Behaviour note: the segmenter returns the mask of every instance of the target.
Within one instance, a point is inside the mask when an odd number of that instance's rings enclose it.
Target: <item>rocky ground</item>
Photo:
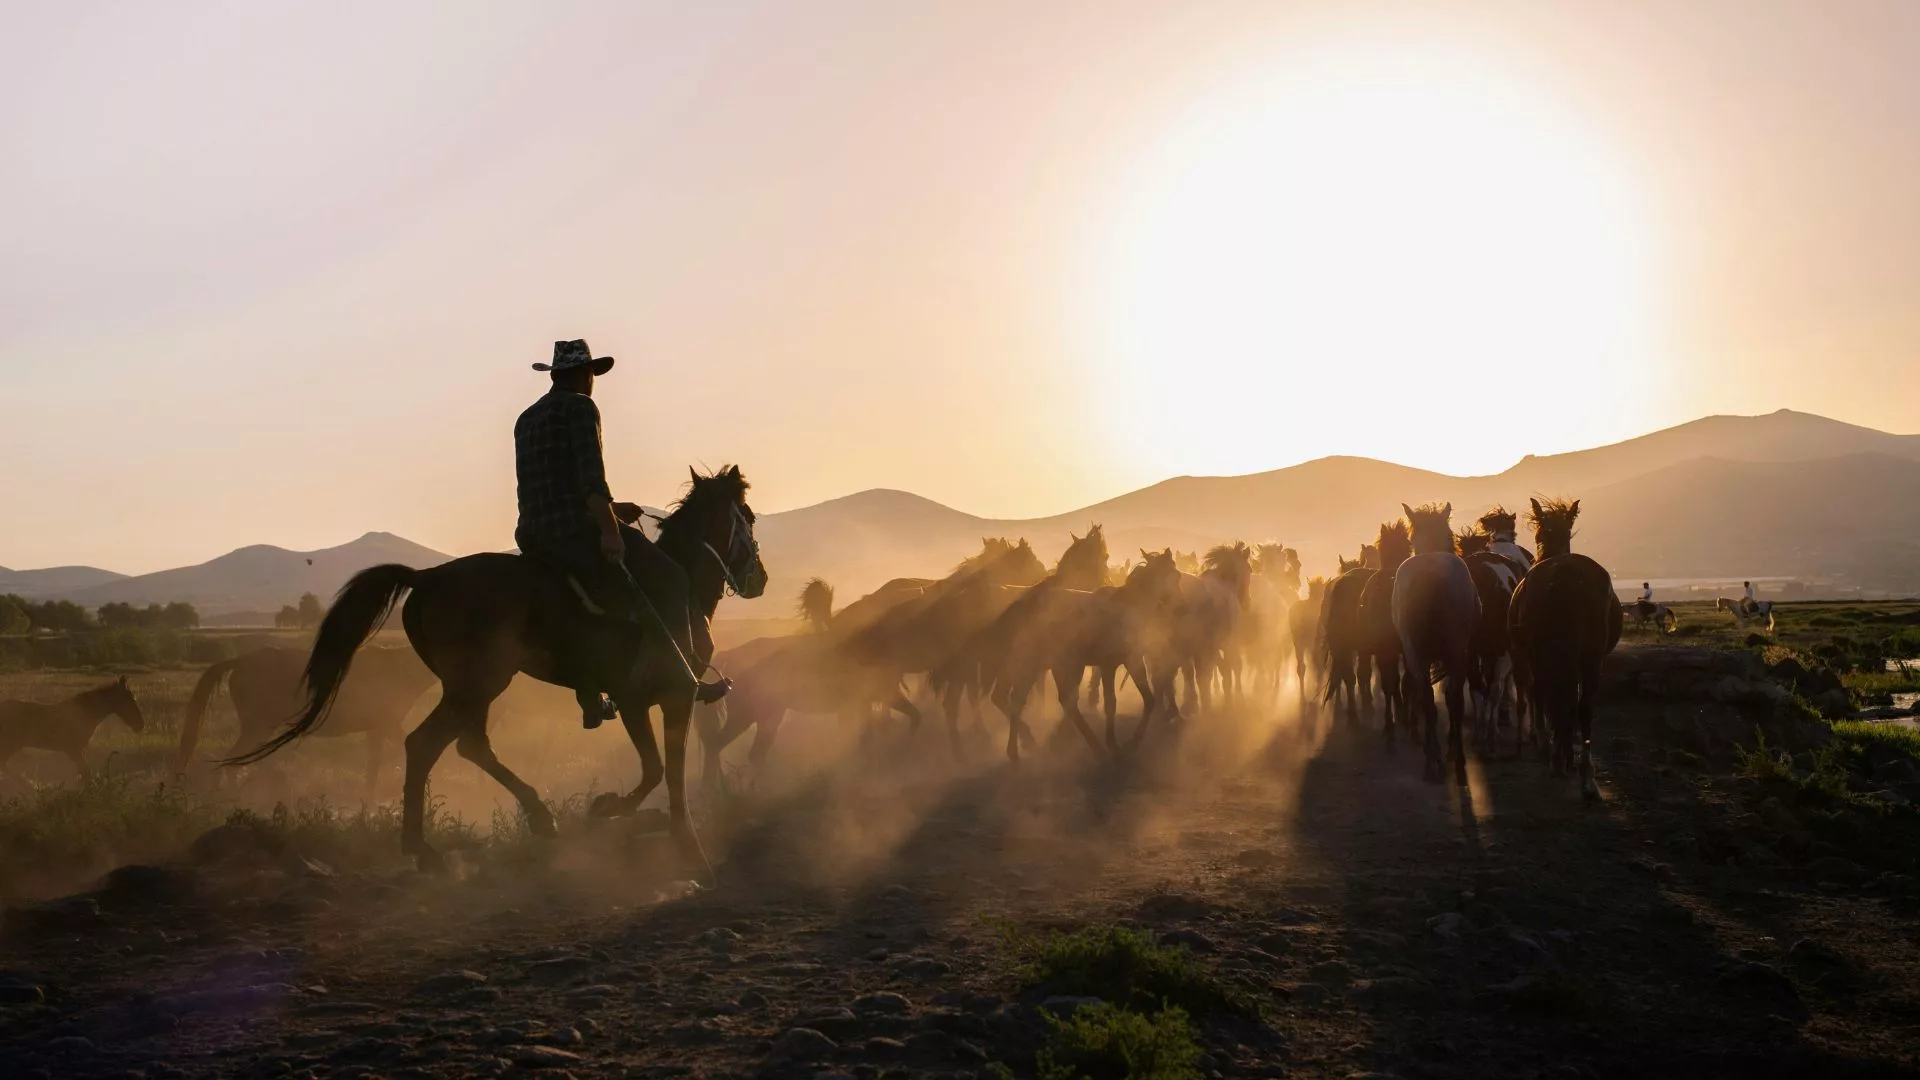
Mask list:
[[[212,833],[176,864],[123,868],[86,895],[9,912],[0,944],[0,1074],[26,1076],[852,1076],[867,1080],[1031,1075],[1049,1028],[1041,1014],[1075,1009],[1034,986],[1008,939],[1016,932],[1117,922],[1184,948],[1258,1009],[1199,1018],[1204,1077],[1920,1076],[1920,899],[1904,806],[1855,821],[1798,804],[1792,783],[1735,776],[1730,747],[1758,722],[1792,755],[1820,741],[1804,720],[1781,720],[1780,700],[1749,659],[1632,649],[1618,657],[1596,736],[1604,802],[1592,807],[1536,760],[1478,763],[1469,791],[1421,784],[1416,750],[1385,754],[1376,735],[1336,731],[1317,748],[1290,723],[1256,728],[1253,750],[1193,734],[1178,748],[1162,740],[1124,770],[1083,767],[1084,747],[1065,747],[1053,765],[985,768],[937,783],[864,766],[817,773],[749,802],[718,837],[720,887],[687,896],[655,836],[628,826],[570,839],[530,858],[470,861],[458,880],[426,879],[396,864],[332,865],[243,827]],[[1920,776],[1880,763],[1888,803]]]

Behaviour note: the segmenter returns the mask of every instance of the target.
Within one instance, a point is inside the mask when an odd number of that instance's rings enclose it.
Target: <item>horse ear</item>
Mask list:
[[[1570,509],[1573,514],[1577,514],[1580,508],[1580,500],[1576,499],[1571,505]]]
[[[1536,498],[1530,498],[1529,501],[1533,514],[1537,517],[1543,513],[1541,505]]]
[[[1413,512],[1409,506],[1403,502],[1402,505],[1403,512],[1408,518],[1412,518]]]
[[[740,467],[736,464],[731,467],[728,473],[732,478],[739,479],[741,476],[741,472]]]
[[[696,469],[689,465],[690,482],[697,483],[701,478]]]
[[[1445,517],[1450,518],[1452,507],[1450,501],[1442,505],[1441,512],[1442,516]]]

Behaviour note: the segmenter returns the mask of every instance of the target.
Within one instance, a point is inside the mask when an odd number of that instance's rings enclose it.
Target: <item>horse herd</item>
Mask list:
[[[1408,506],[1332,578],[1301,582],[1298,552],[1277,544],[1226,543],[1192,559],[1150,550],[1116,568],[1098,525],[1072,542],[1049,572],[1026,540],[989,539],[945,578],[894,580],[836,612],[830,586],[811,580],[800,594],[807,631],[753,640],[714,656],[703,637],[672,643],[697,666],[709,664],[737,681],[724,703],[700,707],[669,664],[614,695],[644,768],[638,788],[595,800],[595,815],[630,813],[664,779],[675,836],[700,879],[712,879],[682,797],[683,750],[689,727],[699,728],[710,777],[719,775],[719,754],[750,727],[757,730],[749,762],[762,763],[788,713],[831,713],[864,721],[895,713],[917,726],[924,712],[908,688],[939,704],[954,753],[962,753],[961,714],[1003,716],[1010,761],[1036,746],[1027,705],[1050,679],[1064,722],[1101,759],[1133,752],[1154,729],[1177,730],[1219,708],[1276,701],[1290,665],[1307,707],[1311,671],[1337,716],[1356,726],[1379,694],[1388,746],[1401,725],[1424,738],[1427,780],[1446,779],[1433,686],[1444,681],[1453,779],[1466,783],[1465,727],[1474,723],[1483,753],[1509,725],[1519,746],[1530,734],[1560,775],[1577,767],[1585,796],[1596,797],[1589,745],[1600,661],[1619,641],[1623,614],[1605,568],[1570,549],[1579,502],[1532,500],[1530,519],[1540,559],[1515,542],[1516,516],[1496,507],[1456,536],[1449,505]],[[269,648],[207,670],[190,700],[177,764],[189,762],[208,700],[225,678],[242,722],[234,747],[260,746],[228,762],[254,761],[331,721],[324,734],[367,733],[370,784],[411,703],[437,679],[442,701],[407,737],[402,846],[427,870],[442,865],[421,828],[426,774],[449,743],[514,793],[535,832],[552,833],[552,815],[537,794],[494,756],[485,728],[487,706],[517,670],[548,679],[563,659],[536,634],[539,621],[567,603],[564,585],[534,575],[509,556],[475,555],[429,570],[383,565],[354,576],[329,611],[310,654]],[[726,590],[754,596],[765,584],[744,477],[736,467],[700,476],[662,525],[660,549],[680,565],[695,617],[709,618]],[[0,763],[21,745],[63,750],[77,760],[101,718],[116,712],[138,731],[141,715],[124,680],[58,705],[0,705]],[[412,649],[360,649],[389,609],[410,592],[404,619]],[[1123,680],[1140,696],[1140,718],[1124,740],[1117,730],[1117,699]],[[1089,670],[1105,724],[1097,736],[1079,703]],[[661,759],[646,706],[662,707],[668,753]]]
[[[800,594],[806,633],[755,639],[713,658],[739,685],[725,703],[695,710],[710,771],[718,769],[720,752],[752,727],[756,732],[749,762],[762,763],[788,713],[833,713],[865,721],[892,712],[918,726],[923,711],[906,689],[916,683],[939,704],[956,757],[963,711],[990,703],[1006,722],[1006,756],[1015,761],[1034,741],[1024,714],[1030,697],[1050,678],[1065,725],[1102,758],[1132,751],[1155,726],[1177,728],[1191,718],[1279,693],[1289,658],[1306,707],[1311,670],[1325,687],[1319,695],[1352,725],[1372,709],[1377,684],[1389,746],[1401,724],[1424,736],[1427,780],[1445,779],[1433,685],[1444,680],[1454,778],[1465,783],[1464,727],[1472,719],[1483,751],[1492,752],[1497,729],[1512,726],[1517,744],[1530,733],[1560,773],[1578,768],[1586,795],[1596,795],[1589,752],[1598,663],[1619,641],[1623,615],[1605,568],[1569,549],[1579,502],[1533,500],[1530,513],[1541,560],[1516,542],[1517,516],[1495,507],[1471,531],[1452,532],[1450,505],[1409,506],[1331,580],[1315,577],[1302,586],[1298,553],[1279,544],[1222,544],[1184,568],[1173,551],[1140,551],[1138,560],[1114,568],[1099,526],[1073,541],[1049,573],[1025,540],[985,539],[981,550],[942,579],[897,579],[835,612],[831,587],[816,578]],[[1117,691],[1123,672],[1142,701],[1140,719],[1124,742],[1116,733]],[[1098,738],[1079,705],[1088,671],[1106,721]]]

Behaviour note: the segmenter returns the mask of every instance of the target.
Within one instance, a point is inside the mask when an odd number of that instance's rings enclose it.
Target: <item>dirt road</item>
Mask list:
[[[1262,1018],[1206,1021],[1204,1075],[1232,1077],[1920,1076],[1920,957],[1913,904],[1885,881],[1716,854],[1727,824],[1748,817],[1734,776],[1671,766],[1661,709],[1631,702],[1607,709],[1599,729],[1604,805],[1583,808],[1574,787],[1530,760],[1477,767],[1470,792],[1421,784],[1416,750],[1385,756],[1375,736],[1338,733],[1312,751],[1281,727],[1274,751],[1231,752],[1197,737],[1120,772],[1066,764],[986,769],[937,782],[847,764],[754,801],[728,830],[717,890],[661,902],[663,853],[652,838],[618,829],[562,843],[534,863],[484,862],[465,881],[426,880],[397,865],[329,868],[247,848],[244,836],[206,843],[197,868],[126,870],[100,894],[13,916],[0,955],[0,1072],[25,1076],[742,1076],[973,1077],[997,1061],[1026,1078],[1043,1028],[1003,943],[1003,929],[1131,922],[1183,945],[1266,1004]]]

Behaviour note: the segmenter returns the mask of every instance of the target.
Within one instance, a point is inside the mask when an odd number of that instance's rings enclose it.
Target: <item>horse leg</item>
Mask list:
[[[1008,738],[1006,752],[1009,762],[1018,764],[1020,757],[1019,744],[1021,732],[1024,726],[1021,716],[1030,687],[1028,680],[1020,679],[1011,687],[996,687],[994,698],[1008,720]]]
[[[1097,757],[1105,757],[1105,751],[1084,717],[1079,706],[1079,684],[1083,671],[1070,665],[1054,668],[1052,672],[1056,688],[1056,693],[1066,720],[1073,724],[1086,741]],[[1112,742],[1111,722],[1109,723],[1108,738]]]
[[[661,702],[666,748],[666,782],[668,791],[670,824],[683,858],[693,868],[698,884],[709,887],[714,883],[713,869],[702,848],[690,818],[685,796],[685,752],[692,707],[694,702],[693,687],[689,685]]]
[[[72,748],[65,751],[66,755],[75,767],[83,785],[92,782],[92,772],[85,759],[84,746],[79,748]]]
[[[401,839],[402,853],[413,857],[419,870],[430,873],[445,873],[445,861],[426,841],[424,835],[424,816],[427,780],[432,768],[448,746],[472,724],[473,705],[464,688],[457,692],[443,685],[442,698],[430,713],[404,740],[405,760]]]
[[[384,753],[387,740],[386,732],[370,730],[365,733],[367,742],[367,758],[365,780],[365,791],[370,794],[376,789],[384,759]]]
[[[966,689],[959,679],[952,681],[944,688],[941,698],[942,710],[949,735],[950,751],[955,761],[960,761],[965,758],[959,734],[959,713]]]
[[[553,817],[536,790],[499,761],[490,743],[490,739],[485,729],[484,722],[458,735],[455,752],[477,766],[508,790],[519,804],[531,831],[538,837],[551,838],[558,834]]]
[[[651,707],[637,707],[620,709],[620,720],[641,760],[642,776],[639,784],[624,797],[609,791],[596,796],[589,807],[589,815],[595,817],[613,817],[633,813],[660,783],[664,776],[664,767],[651,723]],[[645,699],[638,695],[629,695],[628,700],[639,701]]]
[[[1110,754],[1117,756],[1122,751],[1116,735],[1117,699],[1116,684],[1118,680],[1116,667],[1108,666],[1099,670],[1102,683],[1102,695],[1106,724],[1106,742]],[[1145,720],[1152,710],[1150,692],[1139,679],[1138,674],[1129,662],[1128,671],[1143,698],[1142,722],[1136,729],[1136,734],[1145,728]]]
[[[1594,775],[1591,752],[1595,689],[1599,684],[1600,664],[1597,657],[1583,662],[1577,705],[1578,719],[1580,730],[1580,774],[1583,800],[1594,801],[1601,797]]]
[[[1463,736],[1466,721],[1464,691],[1459,673],[1464,665],[1463,661],[1457,657],[1448,665],[1445,688],[1449,722],[1449,742],[1454,767],[1455,781],[1464,789],[1468,783],[1466,755]],[[1430,726],[1437,727],[1437,708],[1430,712]],[[1427,692],[1430,700],[1432,691],[1429,686]]]

